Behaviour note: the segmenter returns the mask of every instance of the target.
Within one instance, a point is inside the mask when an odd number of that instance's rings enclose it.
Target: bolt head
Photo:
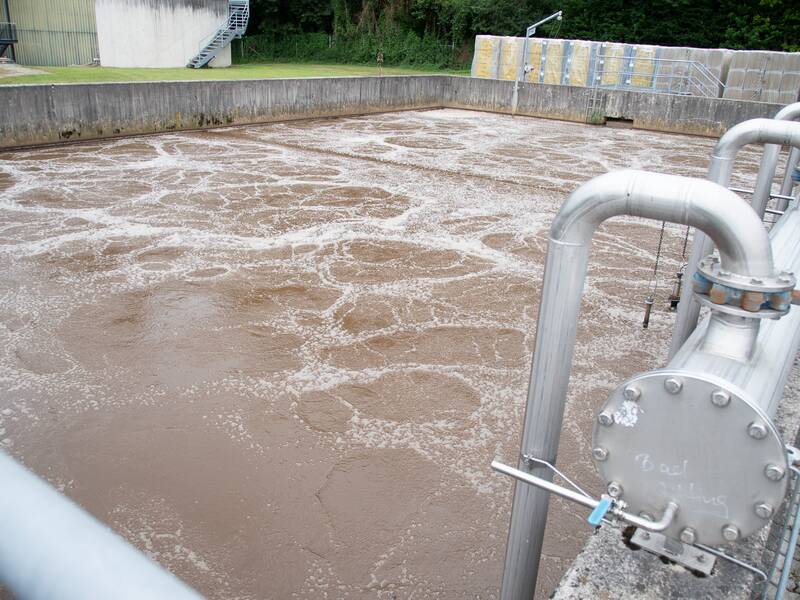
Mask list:
[[[770,504],[763,502],[756,504],[754,508],[755,512],[757,516],[763,519],[767,519],[771,518],[774,512],[773,508]]]
[[[605,448],[599,447],[595,447],[592,451],[592,455],[595,460],[600,461],[605,461],[608,456],[608,452]]]
[[[637,401],[641,395],[641,391],[639,387],[634,385],[629,385],[623,390],[623,395],[626,400],[633,401]]]
[[[607,489],[609,494],[612,498],[618,498],[622,496],[623,490],[622,486],[616,482],[610,482]]]
[[[764,439],[767,435],[767,430],[763,423],[756,422],[752,422],[748,427],[748,435],[755,439]]]
[[[768,464],[765,468],[765,474],[767,478],[773,481],[780,481],[784,477],[785,473],[784,469],[781,466],[773,464]]]
[[[732,524],[727,524],[722,529],[722,535],[725,540],[730,542],[734,541],[738,539],[740,534],[738,528]]]
[[[763,281],[761,279],[757,278],[751,278],[750,281],[750,283],[755,285],[759,285],[763,284]]]
[[[720,270],[718,274],[719,274],[720,277],[728,277],[732,274],[730,272],[722,270]]]
[[[673,377],[669,377],[664,382],[664,386],[667,392],[671,394],[678,394],[682,389],[683,384],[681,380]]]
[[[604,426],[611,426],[614,422],[613,415],[608,412],[604,411],[599,413],[597,418],[599,423]]]
[[[706,560],[706,555],[702,554],[697,554],[695,558],[696,558],[697,562],[702,563],[704,563]]]
[[[696,533],[694,529],[690,527],[685,527],[680,533],[680,541],[686,544],[694,544],[696,540]]]
[[[711,400],[714,405],[718,407],[724,407],[729,404],[731,399],[729,394],[723,390],[715,390],[711,396]]]

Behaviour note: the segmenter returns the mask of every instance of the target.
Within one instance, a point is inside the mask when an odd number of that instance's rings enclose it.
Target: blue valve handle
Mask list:
[[[613,499],[606,497],[600,499],[598,504],[587,518],[588,523],[594,527],[599,527],[601,524],[605,516],[611,508],[613,503]]]

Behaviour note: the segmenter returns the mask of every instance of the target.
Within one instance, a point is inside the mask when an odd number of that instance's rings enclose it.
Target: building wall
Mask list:
[[[97,56],[97,38],[95,22],[94,0],[9,0],[10,19],[17,24],[19,42],[15,46],[17,62],[24,65],[51,66],[60,66],[91,63],[93,58]]]
[[[96,0],[97,30],[101,65],[116,67],[183,67],[200,50],[201,46],[228,18],[228,0]],[[230,45],[212,62],[211,66],[230,66]]]

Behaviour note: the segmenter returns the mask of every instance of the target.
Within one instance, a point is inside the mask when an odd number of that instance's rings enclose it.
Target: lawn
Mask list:
[[[377,67],[363,65],[321,64],[295,63],[281,64],[256,64],[234,65],[228,68],[211,69],[171,68],[121,68],[82,66],[68,67],[30,67],[43,72],[42,74],[0,77],[0,84],[75,83],[182,80],[199,80],[324,77],[359,76],[375,76],[379,74]],[[386,75],[414,75],[441,72],[434,69],[421,69],[398,67],[385,67],[382,72]],[[449,73],[468,74],[467,70]]]

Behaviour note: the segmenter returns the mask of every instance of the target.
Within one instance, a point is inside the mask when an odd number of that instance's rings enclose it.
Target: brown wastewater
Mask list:
[[[565,196],[589,178],[617,168],[638,168],[701,177],[705,175],[714,140],[448,109],[316,120],[102,141],[0,154],[0,446],[204,595],[219,599],[304,598],[497,598],[511,501],[512,481],[490,470],[493,457],[515,464],[531,360],[548,227]],[[673,317],[666,302],[682,260],[685,228],[667,225],[657,275],[652,278],[661,223],[617,218],[599,229],[593,244],[558,466],[597,494],[601,487],[590,459],[590,430],[598,405],[626,376],[665,364]],[[552,500],[538,596],[548,595],[591,532],[583,508]],[[743,151],[734,184],[752,188],[759,152]],[[647,289],[655,288],[656,304],[649,329],[641,325]]]

